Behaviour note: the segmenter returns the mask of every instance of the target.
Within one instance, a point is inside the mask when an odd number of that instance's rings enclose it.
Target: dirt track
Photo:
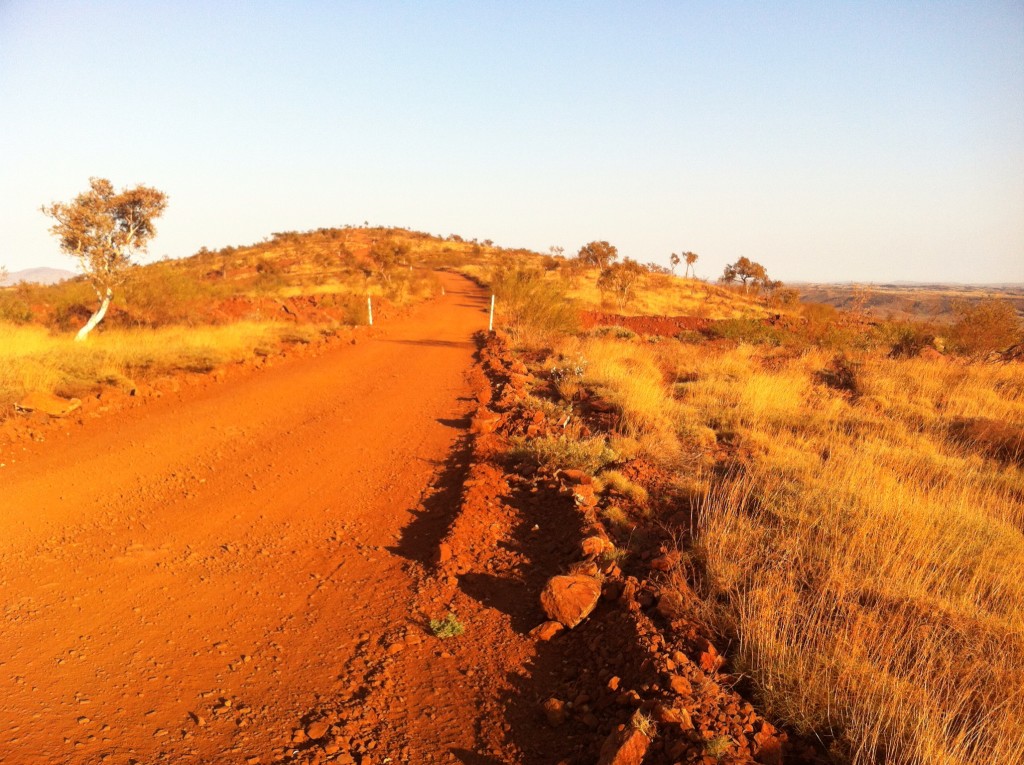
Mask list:
[[[483,293],[458,276],[445,276],[448,296],[388,325],[380,337],[328,350],[315,358],[293,358],[261,372],[164,398],[74,426],[72,436],[31,445],[24,456],[0,471],[0,582],[4,622],[0,637],[0,762],[241,762],[289,757],[294,731],[325,696],[353,693],[368,653],[406,650],[419,672],[399,689],[405,707],[394,711],[408,758],[472,747],[478,705],[471,690],[460,691],[460,670],[441,660],[425,665],[414,655],[424,631],[411,628],[417,559],[427,560],[437,541],[404,535],[427,488],[456,456],[470,406],[467,376],[473,353],[472,332],[487,326]],[[438,692],[446,696],[443,710],[430,704]]]

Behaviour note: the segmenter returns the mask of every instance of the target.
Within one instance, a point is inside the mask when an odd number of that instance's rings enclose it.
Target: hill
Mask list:
[[[47,285],[61,282],[72,278],[77,275],[69,270],[41,267],[21,270],[9,273],[7,278],[0,281],[0,287],[10,286],[22,282]]]

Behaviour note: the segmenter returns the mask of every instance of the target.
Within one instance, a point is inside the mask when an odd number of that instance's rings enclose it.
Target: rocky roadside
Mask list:
[[[481,341],[480,366],[473,371],[477,402],[470,435],[444,483],[425,499],[418,536],[431,542],[431,554],[409,563],[418,585],[409,606],[410,620],[387,636],[366,636],[366,661],[353,668],[348,690],[295,723],[292,742],[274,754],[273,760],[318,765],[326,761],[375,765],[388,762],[555,763],[562,765],[778,764],[818,762],[814,751],[777,728],[737,689],[743,687],[677,588],[668,584],[679,568],[671,545],[672,523],[689,522],[686,514],[644,527],[633,526],[628,539],[602,519],[601,509],[611,502],[627,507],[627,498],[598,490],[592,477],[583,472],[518,463],[509,458],[513,438],[557,433],[562,424],[534,405],[545,383],[532,376],[499,333]],[[466,631],[446,638],[433,633],[444,618]],[[431,677],[428,688],[413,688],[414,674]],[[608,420],[596,403],[591,428]],[[630,465],[634,476],[645,473],[644,465]]]
[[[566,761],[622,765],[637,763],[773,763],[813,761],[815,756],[763,717],[735,688],[741,679],[728,673],[726,663],[678,589],[679,561],[672,544],[673,528],[690,523],[688,513],[648,518],[624,496],[609,491],[596,492],[594,479],[584,471],[536,468],[527,464],[505,475],[514,495],[530,497],[528,506],[554,514],[573,532],[563,533],[555,555],[534,562],[548,577],[539,593],[528,593],[548,620],[534,627],[531,633],[538,641],[549,640],[562,668],[543,677],[541,711],[551,726],[590,731],[590,744],[579,748]],[[502,438],[556,434],[563,423],[555,422],[526,395],[529,389],[543,397],[544,383],[530,375],[522,361],[514,359],[504,338],[499,335],[490,338],[481,358],[499,396],[476,414],[477,427]],[[600,510],[612,502],[633,521],[617,529],[604,521]],[[608,423],[607,408],[594,401],[586,428],[595,432]],[[658,480],[649,466],[638,464],[626,466],[631,474]]]

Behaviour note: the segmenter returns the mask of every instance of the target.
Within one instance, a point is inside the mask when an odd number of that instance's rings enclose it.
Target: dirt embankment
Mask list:
[[[472,368],[473,332],[486,324],[485,295],[460,277],[447,275],[447,299],[417,309],[370,341],[289,358],[255,374],[243,369],[216,384],[203,383],[46,431],[46,441],[19,440],[4,469],[0,581],[7,596],[0,654],[0,760],[13,762],[338,763],[560,763],[584,765],[803,761],[807,758],[732,688],[742,686],[667,582],[677,567],[666,538],[689,517],[666,515],[668,527],[607,528],[598,512],[610,499],[581,474],[508,462],[510,438],[558,432],[558,425],[533,408],[526,392],[544,392],[497,338],[479,350],[479,365]],[[625,468],[632,478],[657,483],[657,475],[638,463]],[[465,632],[443,640],[434,633],[445,619]],[[596,405],[589,422],[596,431],[608,416]]]
[[[437,587],[489,604],[507,614],[515,639],[501,647],[519,668],[515,685],[504,693],[506,720],[512,732],[504,737],[510,762],[627,763],[817,762],[814,749],[792,740],[761,716],[737,689],[743,685],[709,638],[692,595],[685,588],[685,575],[672,538],[687,531],[691,519],[684,500],[665,492],[665,476],[638,460],[623,468],[634,481],[650,486],[654,507],[641,508],[616,491],[601,490],[583,473],[507,462],[510,438],[558,435],[560,426],[536,407],[537,396],[544,397],[546,383],[530,376],[523,364],[513,358],[498,335],[482,350],[482,363],[493,385],[493,399],[485,391],[474,416],[474,461],[459,515],[439,547]],[[596,400],[583,408],[589,427],[595,434],[609,423],[608,407]],[[611,504],[625,511],[629,520],[617,528],[608,525],[600,511]],[[544,734],[537,732],[537,720],[544,721]]]

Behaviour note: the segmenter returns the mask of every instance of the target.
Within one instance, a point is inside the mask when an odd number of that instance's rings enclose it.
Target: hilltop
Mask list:
[[[76,277],[74,273],[68,270],[45,267],[39,267],[10,272],[5,280],[0,280],[0,287],[12,286],[21,282],[39,284],[53,284]]]

